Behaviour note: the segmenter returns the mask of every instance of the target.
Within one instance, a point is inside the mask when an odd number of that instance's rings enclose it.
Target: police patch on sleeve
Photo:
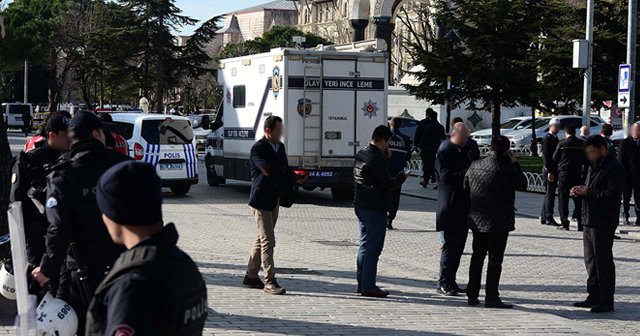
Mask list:
[[[58,203],[57,199],[53,197],[49,197],[46,202],[46,207],[49,208],[53,208],[57,206],[58,204]]]
[[[131,336],[135,335],[135,331],[131,326],[122,324],[124,325],[118,325],[115,330],[113,335],[116,336]]]

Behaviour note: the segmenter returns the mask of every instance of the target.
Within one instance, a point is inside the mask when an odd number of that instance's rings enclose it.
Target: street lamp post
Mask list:
[[[637,20],[637,0],[629,0],[628,13],[627,51],[626,63],[630,65],[630,71],[629,104],[625,115],[626,119],[624,123],[626,127],[624,128],[625,136],[627,136],[629,131],[629,127],[635,120],[635,112],[636,108],[635,103],[636,60],[636,50]]]
[[[584,73],[583,103],[582,120],[582,126],[590,126],[591,97],[592,81],[593,47],[594,6],[594,0],[587,0],[586,34],[587,48],[587,66]]]

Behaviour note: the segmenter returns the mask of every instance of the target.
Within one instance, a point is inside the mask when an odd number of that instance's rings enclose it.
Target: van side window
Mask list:
[[[238,86],[234,86],[233,89],[233,107],[236,108],[243,108],[245,107],[246,97],[246,88],[243,84]]]
[[[117,133],[127,140],[129,140],[133,137],[134,125],[134,124],[123,122],[118,121],[114,121],[115,128]]]

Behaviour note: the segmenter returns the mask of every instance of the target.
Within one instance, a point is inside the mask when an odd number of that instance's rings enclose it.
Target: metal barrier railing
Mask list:
[[[528,186],[527,191],[536,192],[545,192],[544,181],[542,174],[538,173],[525,172],[526,178],[527,176]],[[407,164],[407,169],[410,176],[415,176],[419,177],[422,176],[422,160],[412,159]]]

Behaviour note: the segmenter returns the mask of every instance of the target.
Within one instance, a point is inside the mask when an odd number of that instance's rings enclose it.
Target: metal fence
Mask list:
[[[536,192],[545,192],[544,181],[542,174],[538,173],[525,172],[526,178],[527,176],[528,186],[527,191]],[[422,176],[422,160],[411,159],[407,164],[407,167],[409,175],[414,176]]]

